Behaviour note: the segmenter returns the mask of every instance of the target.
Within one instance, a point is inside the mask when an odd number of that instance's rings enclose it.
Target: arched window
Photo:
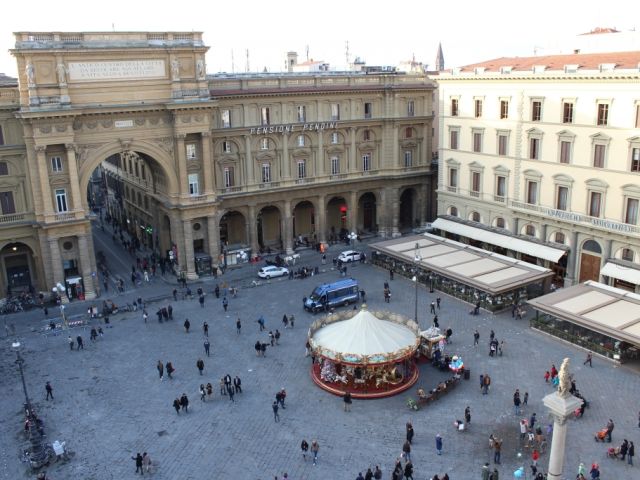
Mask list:
[[[471,213],[471,220],[475,222],[480,222],[481,220],[479,212],[475,211]]]
[[[450,215],[453,216],[457,217],[458,215],[458,211],[457,207],[453,206],[451,207],[450,208]]]
[[[536,230],[534,225],[528,224],[525,228],[525,234],[529,236],[535,236],[536,234]]]
[[[500,217],[497,217],[495,220],[495,226],[499,228],[505,228],[505,222],[504,218]]]
[[[592,240],[587,240],[583,245],[582,250],[592,252],[597,254],[601,254],[602,252],[600,245],[596,241]]]

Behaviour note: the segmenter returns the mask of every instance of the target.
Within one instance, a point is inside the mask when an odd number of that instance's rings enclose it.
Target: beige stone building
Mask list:
[[[588,280],[604,281],[633,290],[637,289],[640,257],[639,205],[640,201],[640,52],[560,55],[523,58],[500,58],[439,74],[440,156],[438,191],[438,222],[443,231],[466,238],[471,242],[553,268],[557,272],[556,281],[571,284]]]
[[[18,32],[13,53],[18,65],[18,83],[0,83],[0,233],[0,288],[21,288],[30,284],[43,291],[62,281],[87,297],[95,295],[98,286],[91,223],[96,217],[89,208],[102,201],[143,243],[177,260],[177,270],[195,279],[199,258],[211,256],[211,263],[235,262],[269,247],[292,251],[294,237],[324,242],[345,232],[374,232],[388,237],[425,224],[435,213],[431,144],[433,83],[424,75],[315,72],[309,73],[207,75],[204,60],[207,49],[199,32],[96,32],[90,33]]]

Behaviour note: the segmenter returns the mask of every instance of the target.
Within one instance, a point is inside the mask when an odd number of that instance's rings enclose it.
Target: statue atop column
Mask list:
[[[204,80],[206,75],[205,69],[204,62],[202,59],[198,59],[196,64],[197,78],[200,80]]]
[[[176,81],[180,79],[180,62],[176,59],[175,59],[171,61],[172,80]]]
[[[25,68],[25,70],[27,78],[27,82],[29,87],[34,87],[35,85],[35,68],[33,64],[32,63],[28,63]]]
[[[66,79],[67,69],[64,63],[58,63],[57,68],[58,83],[61,85],[66,85]]]
[[[561,397],[565,398],[571,395],[570,391],[571,387],[571,376],[568,370],[569,366],[569,359],[565,358],[562,363],[558,374],[559,382],[558,389],[558,393]]]

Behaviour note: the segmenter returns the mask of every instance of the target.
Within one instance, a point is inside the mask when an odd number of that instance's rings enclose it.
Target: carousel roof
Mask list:
[[[322,350],[339,353],[344,357],[369,357],[377,355],[387,355],[403,351],[409,351],[416,348],[418,341],[418,334],[406,325],[389,320],[380,319],[364,308],[354,316],[349,319],[328,324],[314,332],[312,338],[313,343]]]

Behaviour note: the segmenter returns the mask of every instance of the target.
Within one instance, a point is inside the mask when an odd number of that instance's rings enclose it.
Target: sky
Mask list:
[[[527,56],[560,53],[571,37],[598,27],[614,27],[620,30],[633,30],[640,21],[640,2],[632,0],[539,0],[530,3],[519,0],[460,0],[452,1],[404,0],[399,3],[367,0],[243,0],[237,1],[193,0],[185,2],[164,0],[109,0],[100,2],[83,0],[5,0],[0,17],[0,73],[17,76],[15,60],[8,51],[14,46],[14,31],[203,31],[205,44],[210,47],[207,59],[207,73],[246,71],[247,53],[250,71],[283,71],[287,51],[297,51],[301,62],[308,58],[328,62],[332,68],[341,69],[346,65],[346,43],[351,61],[358,56],[369,65],[394,65],[413,58],[433,68],[439,42],[441,42],[447,69],[505,56]]]

